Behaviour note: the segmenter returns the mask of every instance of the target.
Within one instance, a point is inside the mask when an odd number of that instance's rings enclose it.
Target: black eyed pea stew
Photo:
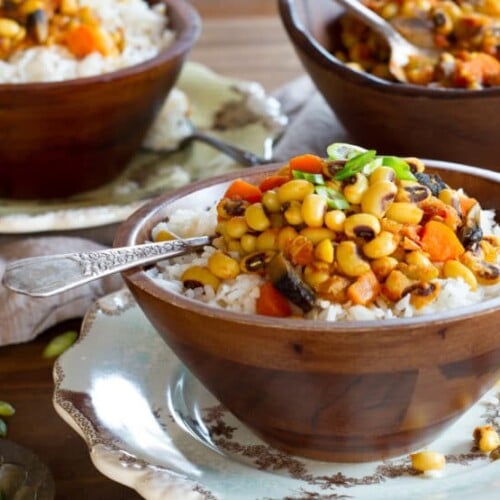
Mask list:
[[[473,292],[480,285],[494,285],[500,281],[500,237],[483,234],[480,224],[481,208],[477,200],[443,182],[439,176],[425,172],[425,164],[419,159],[377,155],[375,151],[338,143],[329,146],[327,159],[308,154],[295,157],[273,174],[266,177],[257,185],[238,179],[233,182],[217,205],[218,221],[214,245],[217,249],[209,258],[206,266],[190,266],[181,277],[185,287],[210,286],[216,291],[222,281],[235,278],[242,273],[259,273],[264,279],[256,305],[256,312],[264,315],[282,317],[308,314],[319,298],[340,304],[369,306],[381,301],[390,308],[407,295],[413,308],[420,309],[435,300],[441,294],[440,278],[461,278]]]

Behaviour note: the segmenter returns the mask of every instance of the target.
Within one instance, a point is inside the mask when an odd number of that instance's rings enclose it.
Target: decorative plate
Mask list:
[[[196,63],[187,63],[184,67],[175,90],[170,96],[172,117],[162,113],[161,118],[165,119],[166,134],[173,146],[170,154],[160,154],[145,150],[137,154],[122,175],[113,182],[96,190],[76,195],[63,200],[37,200],[31,201],[0,199],[0,235],[4,235],[76,230],[121,222],[146,200],[169,189],[181,186],[197,179],[222,173],[239,167],[228,157],[216,150],[197,141],[184,149],[175,148],[176,141],[184,135],[189,122],[182,112],[187,107],[190,120],[197,128],[243,149],[267,158],[271,157],[273,142],[282,131],[287,121],[281,110],[279,102],[266,94],[260,84],[223,77]]]
[[[493,389],[428,448],[446,454],[447,464],[441,476],[419,475],[412,471],[406,456],[381,462],[358,464],[325,463],[291,456],[266,445],[234,417],[194,378],[156,333],[127,291],[122,290],[98,301],[86,314],[79,341],[59,358],[54,367],[56,410],[87,442],[94,465],[107,477],[133,488],[146,499],[236,499],[240,500],[299,499],[452,499],[498,499],[500,494],[500,460],[494,461],[473,449],[471,434],[476,426],[488,423],[500,428],[500,385]]]

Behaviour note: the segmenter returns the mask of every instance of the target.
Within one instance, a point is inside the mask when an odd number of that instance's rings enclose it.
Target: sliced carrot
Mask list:
[[[447,224],[435,220],[431,220],[425,224],[422,232],[421,241],[422,249],[429,254],[432,261],[443,262],[452,259],[457,259],[465,250],[456,234]]]
[[[309,173],[320,173],[323,171],[324,161],[321,157],[311,154],[304,154],[299,156],[296,156],[290,159],[289,163],[289,167],[290,171],[296,170]]]
[[[272,175],[263,179],[259,185],[259,187],[262,193],[276,188],[287,182],[290,178],[286,176],[282,175]]]
[[[275,317],[286,317],[292,315],[292,310],[288,301],[269,281],[260,286],[260,294],[256,302],[256,311],[258,314]]]
[[[368,271],[357,278],[355,282],[348,287],[347,292],[347,296],[353,304],[362,305],[366,305],[374,301],[376,297],[380,294],[381,286],[376,276],[372,271]]]
[[[256,186],[241,179],[235,179],[229,187],[225,193],[224,198],[237,199],[245,200],[251,203],[255,203],[260,201],[262,197],[262,193],[258,186]]]

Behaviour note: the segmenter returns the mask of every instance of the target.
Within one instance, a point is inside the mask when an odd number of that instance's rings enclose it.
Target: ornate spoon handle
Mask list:
[[[192,238],[172,240],[158,243],[152,243],[129,247],[115,248],[83,253],[74,253],[28,258],[10,262],[6,267],[2,283],[9,289],[13,291],[35,297],[47,297],[70,289],[111,274],[123,271],[132,267],[151,263],[164,259],[184,254],[210,243],[210,237],[204,236]]]

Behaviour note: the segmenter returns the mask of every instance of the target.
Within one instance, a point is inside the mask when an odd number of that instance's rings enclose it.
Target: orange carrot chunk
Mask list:
[[[289,162],[289,167],[290,171],[296,170],[309,173],[322,173],[324,164],[324,160],[320,157],[312,154],[304,154],[292,158]]]
[[[360,305],[367,305],[375,300],[375,299],[379,294],[381,290],[381,286],[376,276],[372,271],[368,271],[357,278],[355,282],[348,287],[347,291],[347,295],[353,304]]]
[[[232,199],[239,199],[248,201],[250,203],[256,203],[260,201],[262,197],[262,193],[258,186],[249,183],[241,179],[235,179],[229,187],[225,193],[224,197]]]
[[[259,185],[259,187],[262,193],[277,188],[286,182],[291,179],[287,176],[281,175],[272,175],[263,179]]]
[[[68,31],[65,38],[67,46],[70,52],[79,58],[82,58],[93,52],[101,51],[101,42],[100,37],[96,29],[87,25],[83,24],[74,27]]]
[[[286,317],[291,315],[292,313],[291,307],[288,301],[270,282],[265,282],[260,288],[260,294],[256,302],[256,311],[258,314],[275,317]]]
[[[454,231],[447,225],[439,221],[431,220],[425,224],[422,232],[421,241],[422,249],[429,254],[432,261],[443,262],[449,260],[458,258],[465,250],[463,246]]]

